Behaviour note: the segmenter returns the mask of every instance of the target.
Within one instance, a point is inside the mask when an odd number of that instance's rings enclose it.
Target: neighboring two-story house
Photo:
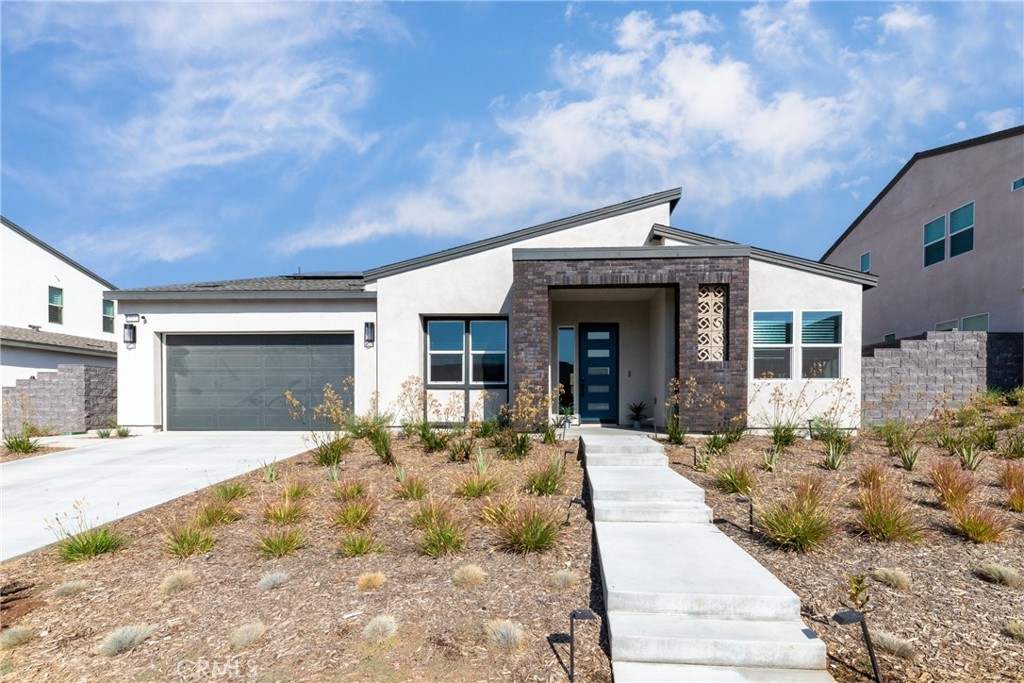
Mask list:
[[[67,401],[74,400],[69,391],[79,394],[78,386],[86,383],[85,379],[56,380],[59,367],[77,368],[76,374],[84,377],[81,368],[103,368],[91,374],[91,381],[102,375],[107,383],[113,382],[116,366],[115,303],[103,298],[103,292],[115,289],[114,285],[7,219],[1,218],[0,267],[2,274],[0,298],[0,384],[3,388],[4,429],[16,428],[9,418],[14,414],[37,425],[66,429],[83,427],[81,419],[66,420],[50,414],[54,401],[44,396],[47,392],[61,397],[61,409],[78,414],[77,408],[68,408]]]
[[[878,286],[863,293],[863,340],[866,345],[919,335],[925,332],[954,330],[1021,333],[1024,327],[1024,125],[915,154],[820,259],[823,263],[877,275]]]

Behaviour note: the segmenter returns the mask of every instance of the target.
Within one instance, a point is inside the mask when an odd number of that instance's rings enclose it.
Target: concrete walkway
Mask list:
[[[589,482],[604,589],[613,671],[616,683],[660,683],[694,681],[786,681],[792,683],[826,683],[834,680],[826,673],[825,644],[800,620],[800,598],[711,523],[711,510],[704,503],[704,491],[669,468],[662,446],[646,436],[586,434],[580,438]]]
[[[283,459],[305,451],[301,432],[161,432],[122,439],[97,440],[75,449],[0,464],[0,562],[54,543],[56,538],[46,525],[58,515],[74,514],[73,505],[81,501],[88,526],[94,526],[130,515],[255,469],[263,462]]]

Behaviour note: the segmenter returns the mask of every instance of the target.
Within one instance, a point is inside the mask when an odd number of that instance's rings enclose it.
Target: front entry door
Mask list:
[[[579,323],[580,349],[580,388],[580,416],[582,421],[618,423],[618,323]]]

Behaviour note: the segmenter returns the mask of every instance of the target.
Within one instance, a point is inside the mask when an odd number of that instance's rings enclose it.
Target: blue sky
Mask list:
[[[1024,113],[1024,3],[680,3],[134,4],[2,3],[2,211],[6,217],[123,287],[305,272],[361,270],[673,187],[684,188],[672,225],[816,259],[915,152],[1021,124]]]

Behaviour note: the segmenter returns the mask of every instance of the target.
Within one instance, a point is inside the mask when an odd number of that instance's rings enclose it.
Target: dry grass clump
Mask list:
[[[289,573],[285,572],[271,572],[264,575],[257,584],[257,589],[261,591],[268,591],[276,589],[280,587],[286,583],[290,577]]]
[[[213,487],[212,492],[213,496],[218,500],[226,503],[246,497],[250,492],[249,488],[244,484],[240,482],[226,482]]]
[[[1007,635],[1016,640],[1024,642],[1024,621],[1020,620],[1013,620],[1008,622],[1004,627],[1004,631]]]
[[[956,530],[974,543],[998,542],[1002,536],[1010,527],[1010,522],[995,510],[975,504],[965,504],[952,509],[953,522]]]
[[[512,552],[524,554],[545,551],[553,547],[561,530],[557,513],[553,510],[542,507],[531,501],[516,510],[498,528],[503,547]]]
[[[554,495],[560,492],[564,479],[562,461],[558,456],[553,456],[547,465],[539,468],[528,474],[525,487],[528,492],[534,495]]]
[[[521,626],[507,619],[505,620],[491,620],[486,623],[484,629],[485,636],[487,643],[506,651],[512,651],[517,649],[522,645],[524,637],[523,630]]]
[[[861,487],[869,490],[881,488],[888,483],[888,474],[886,464],[881,459],[875,458],[863,465],[857,476],[857,482]]]
[[[159,589],[162,594],[169,595],[185,591],[194,586],[197,580],[196,574],[190,569],[180,569],[172,572],[163,578],[160,584]]]
[[[554,572],[551,576],[551,583],[556,589],[563,590],[573,587],[576,583],[578,578],[575,572],[569,569],[562,569]]]
[[[901,590],[909,590],[912,584],[910,576],[902,570],[893,568],[878,568],[871,572],[871,578],[880,583],[894,589]]]
[[[807,475],[798,480],[790,497],[764,506],[758,505],[757,524],[766,539],[781,548],[805,552],[816,549],[825,543],[833,532],[832,508],[824,499],[823,483],[819,475]]]
[[[384,574],[380,572],[371,572],[361,574],[358,578],[356,583],[358,591],[369,591],[381,587],[386,582],[386,578]]]
[[[921,538],[922,530],[915,520],[913,508],[898,490],[883,483],[884,479],[869,479],[870,485],[862,491],[857,500],[859,515],[855,523],[858,528],[872,538],[881,541],[898,541],[915,542]]]
[[[300,500],[307,497],[311,494],[311,487],[305,483],[295,483],[285,487],[282,497],[286,500]]]
[[[374,645],[380,645],[394,636],[397,631],[397,621],[391,614],[383,614],[375,617],[365,626],[362,632],[363,638]]]
[[[101,655],[114,656],[132,650],[152,635],[156,629],[154,625],[138,624],[118,628],[108,633],[98,647],[98,651]]]
[[[286,497],[282,502],[274,504],[268,504],[264,509],[263,516],[266,521],[271,523],[284,525],[289,524],[293,524],[303,519],[305,515],[305,510],[299,505],[291,501],[291,499]]]
[[[514,513],[518,506],[517,500],[510,496],[498,501],[488,500],[480,509],[480,516],[482,521],[487,525],[497,527],[504,523]]]
[[[1024,465],[1017,463],[1007,463],[1004,467],[999,476],[998,482],[1007,492],[1007,507],[1016,512],[1024,512]]]
[[[727,493],[734,493],[744,495],[750,495],[756,486],[756,475],[752,467],[746,463],[736,464],[730,461],[724,464],[715,475],[716,482],[721,489]]]
[[[988,582],[1007,586],[1012,588],[1021,585],[1022,581],[1022,576],[1018,571],[1010,567],[995,563],[987,563],[978,567],[975,572],[977,576]]]
[[[267,629],[263,623],[259,622],[253,622],[242,625],[233,632],[230,637],[230,644],[232,648],[239,649],[250,646],[264,635]]]
[[[70,580],[54,588],[52,592],[54,596],[65,597],[75,595],[82,592],[87,589],[89,585],[87,581],[83,580]]]
[[[368,491],[367,486],[361,481],[352,479],[348,479],[338,483],[333,493],[334,497],[339,500],[345,502],[355,500],[366,495]]]
[[[486,579],[487,575],[486,571],[478,565],[474,564],[467,564],[456,569],[452,576],[452,581],[454,585],[460,588],[470,588],[478,586]]]
[[[912,642],[885,631],[871,629],[870,632],[872,642],[876,648],[905,659],[915,659],[918,655],[917,651]]]
[[[0,650],[10,649],[24,644],[29,642],[35,638],[37,634],[35,629],[25,626],[11,626],[0,633]]]
[[[222,500],[218,498],[218,500],[205,503],[200,509],[193,520],[193,524],[199,528],[206,529],[221,525],[228,524],[237,520],[241,517],[241,512],[236,508],[230,505],[228,501]]]
[[[929,470],[929,475],[932,485],[936,490],[939,501],[945,509],[952,510],[962,506],[969,502],[977,485],[976,477],[959,467],[955,461],[944,459],[931,466]]]

